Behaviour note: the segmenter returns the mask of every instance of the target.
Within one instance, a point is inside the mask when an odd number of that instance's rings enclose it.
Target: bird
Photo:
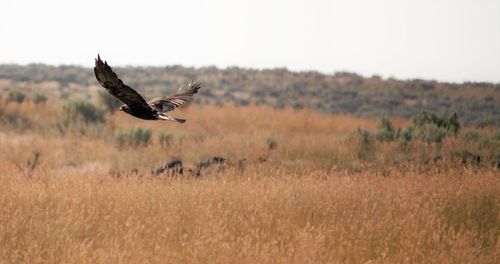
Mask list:
[[[163,120],[174,121],[180,123],[187,122],[183,119],[174,117],[165,114],[184,104],[201,88],[201,82],[195,82],[191,81],[187,86],[181,86],[174,94],[167,96],[155,98],[147,102],[137,91],[123,83],[123,82],[112,69],[105,60],[103,63],[98,53],[95,63],[94,71],[97,81],[112,95],[124,103],[119,109],[119,110],[138,118],[146,120]]]

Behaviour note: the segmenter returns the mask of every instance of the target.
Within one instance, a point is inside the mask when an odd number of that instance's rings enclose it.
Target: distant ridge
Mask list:
[[[410,80],[384,79],[378,76],[365,77],[349,72],[339,72],[330,75],[312,71],[295,72],[282,68],[258,70],[235,67],[219,69],[214,66],[197,68],[175,65],[163,67],[113,67],[121,76],[142,93],[151,97],[175,91],[187,79],[202,79],[207,89],[201,90],[196,102],[220,104],[230,102],[242,106],[250,104],[266,105],[278,108],[290,107],[298,109],[306,107],[329,113],[346,113],[366,117],[398,116],[408,118],[420,110],[426,110],[438,113],[446,113],[457,112],[461,121],[467,125],[478,126],[493,126],[500,127],[500,83],[475,82],[451,83],[417,79]],[[53,66],[41,64],[31,64],[25,65],[5,64],[0,66],[0,93],[4,93],[11,89],[23,89],[27,92],[49,92],[57,94],[64,98],[73,93],[90,94],[94,91],[88,87],[97,86],[91,68],[69,65]],[[48,90],[46,83],[51,82]]]

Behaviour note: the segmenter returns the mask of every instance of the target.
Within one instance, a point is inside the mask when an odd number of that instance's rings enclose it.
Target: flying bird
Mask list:
[[[186,103],[193,95],[197,93],[201,86],[200,82],[190,83],[186,86],[182,86],[175,94],[168,96],[153,99],[147,102],[139,93],[132,88],[124,84],[113,71],[106,61],[103,62],[98,54],[95,63],[94,72],[98,82],[112,95],[120,100],[125,104],[120,107],[120,110],[129,114],[135,117],[147,120],[164,120],[175,121],[183,124],[186,120],[169,116],[166,113]]]

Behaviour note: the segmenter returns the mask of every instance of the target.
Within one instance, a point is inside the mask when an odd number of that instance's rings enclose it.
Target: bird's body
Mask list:
[[[133,110],[130,108],[125,104],[120,107],[120,111],[122,111],[135,117],[146,120],[157,120],[159,115],[160,115],[159,111],[152,109],[151,110],[147,109],[138,108]]]
[[[201,83],[198,82],[189,84],[188,86],[179,88],[177,92],[172,95],[154,99],[147,102],[144,99],[139,93],[122,82],[107,63],[102,61],[99,55],[95,62],[94,73],[99,83],[111,94],[126,104],[120,107],[120,110],[135,117],[146,120],[166,120],[175,121],[181,123],[185,122],[185,120],[169,116],[165,113],[171,111],[187,102],[201,87]]]

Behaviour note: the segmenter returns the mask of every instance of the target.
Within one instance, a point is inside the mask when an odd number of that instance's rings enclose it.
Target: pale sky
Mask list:
[[[316,70],[326,73],[349,71],[368,76],[375,74],[385,77],[434,79],[444,81],[483,81],[500,82],[500,0],[212,0],[155,1],[149,0],[134,1],[64,0],[0,0],[0,63],[21,63],[73,64],[92,67],[97,52],[112,65],[167,65],[202,66],[262,68],[286,67],[293,71]]]

